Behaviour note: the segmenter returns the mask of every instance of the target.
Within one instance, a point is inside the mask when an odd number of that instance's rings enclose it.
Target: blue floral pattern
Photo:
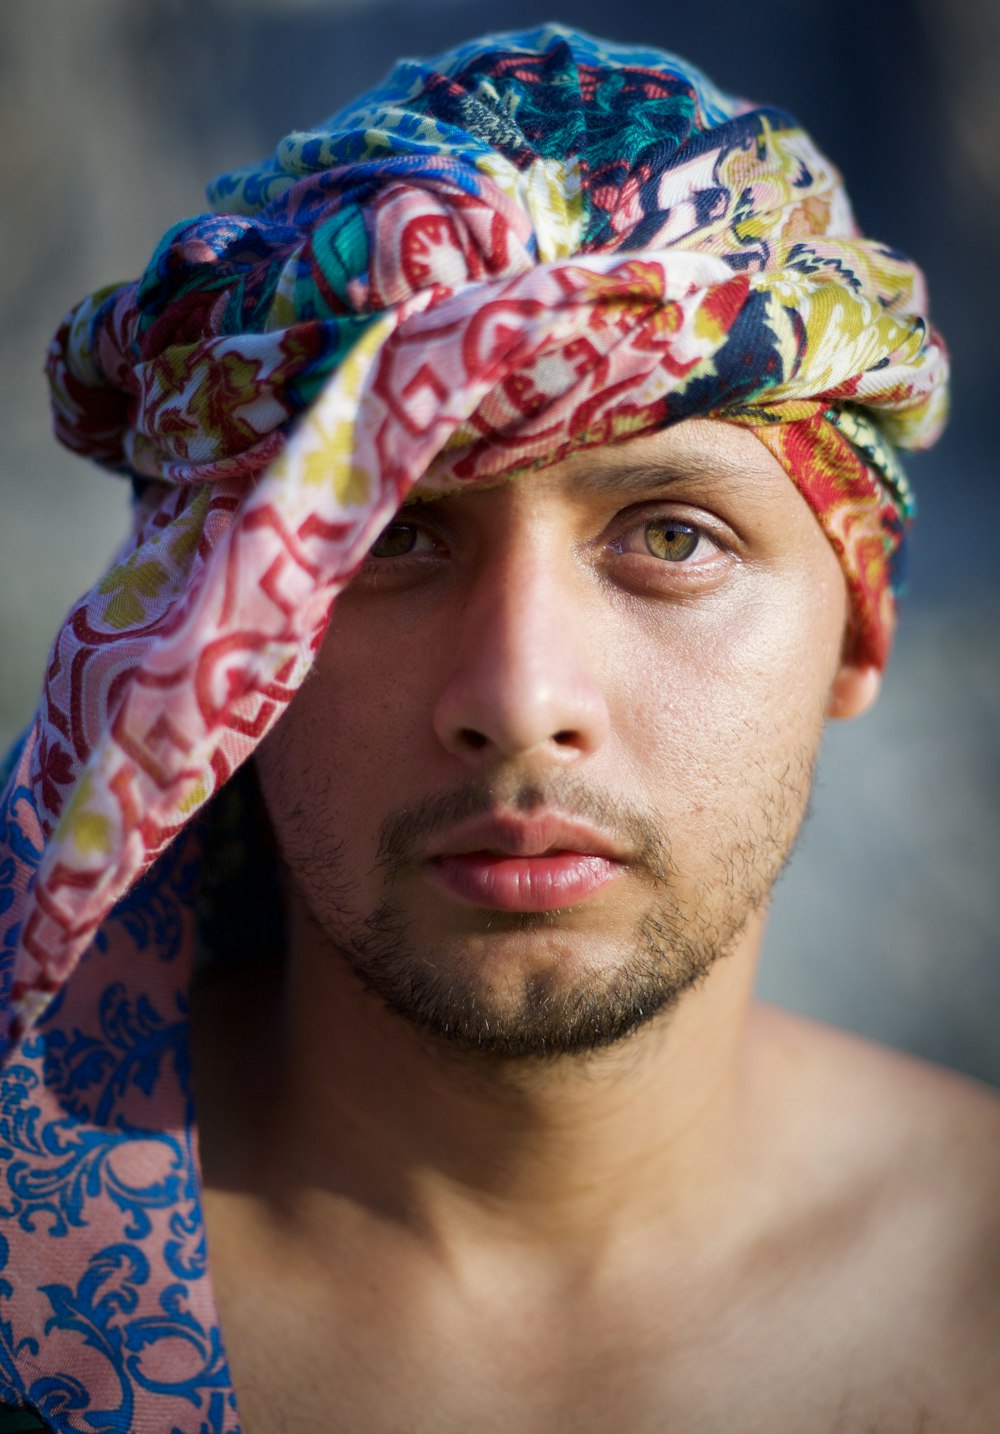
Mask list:
[[[207,1259],[195,1153],[188,1036],[189,937],[198,866],[191,850],[199,838],[197,832],[170,851],[118,906],[83,961],[84,978],[65,987],[0,1075],[0,1267],[14,1277],[0,1277],[0,1402],[35,1408],[57,1434],[125,1434],[162,1413],[172,1434],[238,1434],[239,1427],[221,1335],[207,1283]],[[15,1271],[42,1246],[53,1252],[44,1261],[52,1277],[40,1284],[30,1311]],[[138,990],[132,972],[143,966],[153,974]],[[93,1231],[116,1233],[94,1249]],[[81,1240],[90,1240],[90,1252],[80,1261]]]
[[[70,315],[49,350],[57,432],[70,447],[139,480],[135,530],[115,565],[79,603],[57,638],[36,723],[0,780],[0,1220],[0,1401],[36,1407],[58,1434],[240,1434],[206,1256],[188,1049],[188,993],[221,865],[194,817],[273,724],[298,685],[336,589],[434,456],[446,463],[433,482],[490,480],[548,457],[710,411],[753,425],[829,532],[847,579],[859,654],[881,666],[892,628],[892,579],[912,503],[890,447],[929,444],[945,419],[947,357],[928,320],[920,273],[895,251],[859,236],[838,175],[789,116],[727,97],[681,60],[552,28],[476,41],[426,65],[405,61],[384,84],[315,130],[287,137],[272,160],[217,180],[212,197],[231,210],[175,225],[138,283],[99,292]],[[215,899],[214,916],[241,960],[262,932],[266,884],[255,879],[247,900]],[[541,407],[485,422],[480,401],[500,377],[533,367]],[[484,293],[504,319],[480,355],[468,338],[484,314]],[[407,379],[407,353],[422,355],[435,386]]]

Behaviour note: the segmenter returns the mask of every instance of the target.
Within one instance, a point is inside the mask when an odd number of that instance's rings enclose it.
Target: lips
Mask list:
[[[584,823],[550,814],[525,819],[495,815],[467,823],[447,834],[427,859],[431,874],[455,897],[476,907],[507,912],[552,912],[585,901],[616,879],[625,868],[625,853],[609,839]]]

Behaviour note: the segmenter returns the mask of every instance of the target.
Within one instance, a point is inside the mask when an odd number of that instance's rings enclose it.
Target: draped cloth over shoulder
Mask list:
[[[0,922],[4,1036],[13,1052],[5,1078],[9,1260],[22,1278],[17,1317],[0,1315],[0,1389],[42,1406],[57,1429],[93,1429],[83,1410],[107,1409],[106,1429],[235,1430],[236,1417],[205,1264],[186,1055],[186,1006],[200,811],[273,726],[308,671],[337,595],[409,490],[445,491],[542,467],[571,452],[705,413],[750,426],[784,466],[821,523],[847,575],[856,658],[881,666],[890,644],[901,547],[913,505],[895,450],[930,444],[943,424],[947,364],[917,267],[890,247],[860,236],[838,174],[789,115],[728,97],[681,60],[552,28],[484,39],[426,63],[402,62],[383,85],[314,130],[289,136],[268,162],[222,177],[209,192],[215,211],[174,226],[137,282],[99,292],[68,315],[48,356],[57,434],[66,445],[137,481],[133,531],[111,567],[71,611],[53,646],[38,713],[16,758],[0,806]]]

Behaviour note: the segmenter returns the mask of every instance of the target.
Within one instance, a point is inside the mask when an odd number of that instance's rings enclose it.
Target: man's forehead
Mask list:
[[[702,491],[709,497],[724,492],[736,497],[762,496],[774,486],[783,491],[790,485],[787,473],[748,428],[721,420],[692,419],[642,435],[578,450],[565,458],[472,485],[418,483],[408,496],[405,503],[435,500],[450,492],[476,493],[506,482],[538,483],[541,489],[561,482],[581,497],[653,494],[682,486],[687,492]]]

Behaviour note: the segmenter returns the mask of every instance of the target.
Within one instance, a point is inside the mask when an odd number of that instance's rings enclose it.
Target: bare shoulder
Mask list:
[[[1000,1093],[971,1078],[849,1033],[775,1007],[760,1005],[753,1020],[760,1044],[766,1048],[770,1078],[794,1087],[799,1103],[824,1117],[828,1140],[849,1140],[859,1160],[874,1160],[875,1167],[924,1175],[937,1187],[953,1186],[953,1196],[974,1199],[977,1191],[988,1195],[988,1206],[1000,1214]]]
[[[926,1406],[936,1412],[927,1427],[977,1432],[1000,1429],[1000,1095],[976,1081],[871,1042],[770,1007],[761,1007],[753,1017],[771,1091],[788,1093],[787,1118],[780,1145],[789,1168],[813,1183],[814,1197],[852,1233],[840,1250],[846,1279],[868,1291],[857,1320],[872,1316],[868,1348],[887,1371],[894,1368],[927,1388]]]

